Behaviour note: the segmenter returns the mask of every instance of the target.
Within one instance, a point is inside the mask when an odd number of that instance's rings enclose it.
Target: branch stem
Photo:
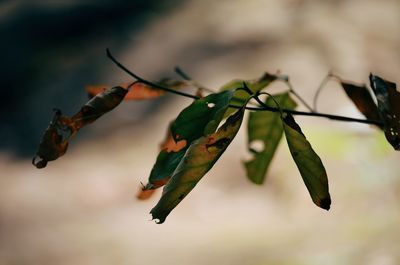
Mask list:
[[[317,117],[321,117],[333,120],[348,122],[355,122],[359,123],[375,125],[379,126],[383,125],[381,121],[374,120],[353,118],[349,117],[329,114],[323,113],[298,111],[294,110],[285,109],[283,108],[281,109],[264,105],[261,107],[246,107],[247,110],[258,111],[266,111],[277,112],[281,111],[285,113],[289,113],[293,115],[306,116]],[[113,62],[120,68],[135,79],[140,82],[167,92],[193,99],[199,99],[200,97],[190,94],[178,91],[156,83],[147,80],[139,76],[128,69],[117,60],[113,56],[107,48],[107,57]],[[238,109],[242,107],[237,105],[229,105],[229,107]]]

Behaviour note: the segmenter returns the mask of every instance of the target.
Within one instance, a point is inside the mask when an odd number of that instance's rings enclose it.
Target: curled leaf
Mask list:
[[[150,174],[148,183],[144,189],[156,189],[166,184],[192,142],[204,135],[214,132],[222,119],[225,112],[233,95],[233,91],[224,91],[219,93],[209,95],[203,98],[197,99],[189,106],[182,111],[170,126],[167,138],[162,145],[162,149],[159,154]]]
[[[379,114],[384,125],[384,130],[387,141],[392,145],[395,150],[400,150],[400,93],[396,89],[396,84],[383,79],[376,75],[370,74],[370,80],[371,86],[376,97],[377,98]]]
[[[282,118],[284,130],[288,145],[292,156],[298,168],[304,182],[309,192],[314,203],[318,206],[326,210],[330,210],[331,200],[329,190],[327,175],[321,160],[312,148],[298,125],[291,114],[287,113],[285,117]]]
[[[248,177],[254,184],[261,184],[264,182],[267,170],[278,146],[283,134],[283,129],[281,125],[281,121],[280,114],[278,113],[263,111],[258,111],[254,112],[251,112],[249,117],[247,130],[248,132],[248,149],[253,155],[252,159],[244,163]],[[288,109],[294,109],[297,105],[293,99],[291,98],[289,93],[283,93],[272,97],[276,100],[280,107]],[[265,103],[266,105],[275,107],[276,106],[271,97],[268,97]],[[252,145],[258,143],[261,145],[257,151]]]
[[[32,162],[37,168],[44,168],[47,164],[48,161],[52,161],[65,154],[66,150],[67,150],[69,138],[71,137],[79,130],[83,127],[91,123],[120,104],[127,92],[127,90],[121,87],[114,87],[109,89],[108,89],[97,95],[90,100],[82,107],[78,113],[71,117],[63,116],[60,111],[56,111],[52,120],[52,121],[46,130],[43,136],[37,152]]]
[[[163,193],[160,200],[157,204],[151,211],[152,217],[158,221],[158,223],[163,223],[169,214],[186,196],[197,184],[201,179],[213,166],[235,137],[239,129],[242,122],[245,108],[244,107],[228,118],[226,122],[214,133],[202,137],[194,141],[190,146],[185,155],[175,170],[170,180],[163,189]]]
[[[63,123],[60,110],[55,110],[52,120],[43,135],[37,152],[35,156],[32,160],[32,164],[38,168],[42,168],[46,167],[48,161],[52,161],[65,154],[68,147],[68,138],[70,137],[71,133],[70,129]]]
[[[374,101],[371,94],[368,89],[365,85],[360,85],[349,83],[341,80],[341,84],[348,97],[351,99],[357,108],[367,119],[374,120],[381,120],[377,109],[377,106]]]

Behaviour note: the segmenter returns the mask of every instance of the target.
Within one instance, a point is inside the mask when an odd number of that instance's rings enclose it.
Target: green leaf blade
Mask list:
[[[202,178],[214,165],[230,144],[236,135],[242,122],[245,108],[242,108],[228,118],[226,122],[219,128],[217,132],[202,137],[194,141],[187,151],[184,157],[179,164],[173,174],[169,182],[164,187],[162,196],[158,203],[151,211],[152,217],[159,221],[156,223],[163,223],[172,210],[178,205],[197,184]]]
[[[295,121],[292,115],[287,113],[286,117],[282,118],[285,135],[291,154],[296,164],[304,182],[309,192],[314,203],[318,206],[326,210],[330,210],[331,200],[329,190],[327,174],[321,160],[312,148],[310,144],[302,132],[300,127]]]
[[[155,189],[161,187],[167,183],[189,147],[193,141],[204,135],[214,132],[221,121],[228,107],[230,101],[233,96],[233,91],[224,91],[215,94],[211,94],[206,97],[196,100],[181,112],[170,127],[170,132],[175,142],[185,141],[185,145],[178,150],[161,150],[151,171],[148,182],[144,189]]]
[[[259,78],[252,80],[243,80],[239,79],[233,80],[221,87],[219,91],[225,91],[229,90],[233,91],[236,90],[232,99],[232,103],[241,106],[249,99],[250,95],[246,92],[242,90],[237,90],[238,88],[242,88],[244,83],[246,83],[247,87],[254,93],[258,92],[262,90],[268,86],[279,77],[275,76],[277,75],[270,74],[266,72]],[[227,117],[232,114],[236,110],[233,108],[229,108],[224,116]]]
[[[248,179],[256,184],[263,184],[267,171],[275,153],[283,134],[283,128],[281,122],[280,114],[267,111],[258,111],[256,112],[251,112],[248,121],[248,148],[253,153],[253,157],[244,163]],[[289,93],[284,93],[273,96],[281,108],[294,109],[297,105],[294,100],[290,97]],[[251,148],[252,144],[257,142],[262,143],[262,150],[252,150]],[[265,104],[269,106],[276,106],[271,97],[268,97]]]

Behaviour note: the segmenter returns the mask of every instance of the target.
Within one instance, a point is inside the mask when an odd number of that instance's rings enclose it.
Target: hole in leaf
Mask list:
[[[215,107],[215,103],[208,103],[207,106],[208,108],[212,108]]]
[[[251,142],[249,146],[249,149],[257,153],[259,153],[263,151],[265,147],[264,142],[261,140],[255,140]]]

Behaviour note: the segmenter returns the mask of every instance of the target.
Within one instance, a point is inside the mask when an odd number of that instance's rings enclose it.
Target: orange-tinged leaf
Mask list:
[[[164,188],[162,196],[157,205],[151,210],[152,218],[158,220],[158,223],[163,223],[169,214],[186,196],[197,184],[202,178],[214,165],[227,148],[237,134],[243,119],[244,107],[243,107],[227,119],[227,121],[214,133],[202,137],[194,141],[190,146],[185,155],[175,170],[171,178]]]
[[[150,198],[154,194],[156,190],[154,189],[147,190],[142,188],[141,188],[136,197],[138,198],[136,199],[142,200],[146,200]]]
[[[172,135],[171,128],[171,123],[168,129],[167,135],[163,143],[161,143],[160,148],[161,150],[165,150],[168,153],[173,152],[177,152],[181,150],[187,145],[187,141],[185,139],[176,141],[175,140]]]
[[[132,83],[124,83],[119,86],[129,90],[124,99],[127,100],[144,100],[157,98],[165,94],[165,91],[140,82],[136,82]],[[163,79],[158,83],[164,86],[175,89],[177,89],[188,84],[184,83],[186,82],[180,81],[167,79]],[[110,86],[100,85],[95,86],[87,86],[85,89],[88,94],[90,98],[106,90]]]

